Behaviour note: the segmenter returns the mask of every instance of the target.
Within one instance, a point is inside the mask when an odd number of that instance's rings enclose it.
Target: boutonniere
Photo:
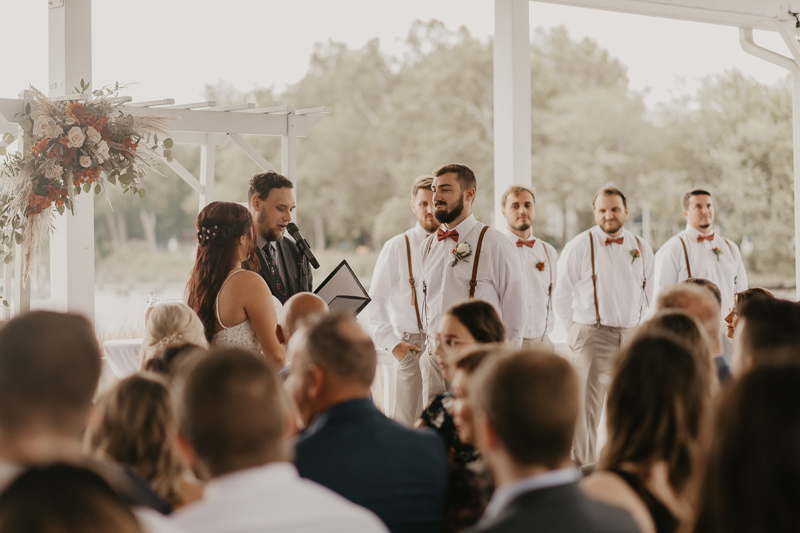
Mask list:
[[[641,257],[641,252],[640,254],[639,250],[634,248],[635,249],[630,250],[630,254],[632,258],[632,260],[631,264],[632,264],[636,261],[635,260]]]
[[[712,250],[712,251],[716,256],[716,258],[718,262],[720,261],[720,257],[723,253],[723,252],[720,248],[716,247],[715,246]]]
[[[471,256],[472,252],[470,247],[468,243],[464,242],[458,244],[451,252],[453,259],[451,266],[455,266],[461,261],[465,261],[467,257]]]
[[[536,264],[536,268],[540,271],[544,271],[545,267],[545,262],[543,261],[541,261]]]

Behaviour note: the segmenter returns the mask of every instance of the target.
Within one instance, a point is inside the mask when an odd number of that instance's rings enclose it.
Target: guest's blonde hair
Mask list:
[[[85,449],[88,454],[102,460],[109,460],[128,467],[148,482],[154,491],[174,507],[181,505],[184,499],[181,489],[182,482],[189,474],[188,467],[181,461],[176,449],[175,441],[178,428],[171,391],[168,382],[159,375],[147,372],[135,374],[121,381],[113,388],[100,397],[85,436]]]
[[[146,362],[156,356],[167,347],[186,344],[192,344],[207,350],[208,344],[205,335],[203,324],[195,312],[187,304],[177,302],[175,303],[166,303],[153,308],[148,320],[140,356],[140,366],[144,370]]]

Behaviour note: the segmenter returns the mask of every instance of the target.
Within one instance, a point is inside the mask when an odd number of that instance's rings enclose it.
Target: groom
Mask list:
[[[293,190],[293,183],[285,177],[273,171],[255,175],[249,182],[248,207],[253,216],[258,236],[256,257],[249,260],[248,268],[261,274],[268,285],[272,293],[283,304],[293,295],[299,292],[312,292],[312,275],[308,260],[300,253],[294,240],[288,235],[284,238],[287,225],[292,222],[291,213],[296,207]]]

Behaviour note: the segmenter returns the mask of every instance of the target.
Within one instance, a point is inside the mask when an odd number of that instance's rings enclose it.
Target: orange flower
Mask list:
[[[135,152],[138,146],[138,142],[133,144],[130,138],[131,137],[125,137],[123,140],[123,150],[125,150],[131,152]]]
[[[87,127],[93,127],[96,131],[101,132],[102,129],[106,127],[109,119],[107,115],[103,115],[102,117],[89,116],[85,122]]]
[[[542,261],[540,261],[540,262],[536,264],[536,268],[540,271],[543,271],[545,267],[545,263]]]
[[[96,180],[99,175],[100,171],[100,167],[88,167],[90,168],[83,169],[77,172],[73,180],[73,185],[77,186],[81,186],[85,183],[92,184]]]
[[[89,114],[84,105],[79,102],[68,102],[66,106],[66,114],[74,119],[79,126],[83,126],[85,122],[89,116]]]
[[[49,139],[43,138],[35,143],[31,148],[31,152],[35,155],[39,155],[47,149],[49,143]]]

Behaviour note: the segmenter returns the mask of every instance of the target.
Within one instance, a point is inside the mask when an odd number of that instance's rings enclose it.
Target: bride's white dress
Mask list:
[[[262,347],[259,342],[252,324],[249,318],[237,325],[232,327],[226,327],[222,322],[220,318],[218,304],[219,294],[224,286],[232,276],[246,270],[239,270],[230,274],[223,283],[215,300],[215,309],[216,317],[223,329],[214,334],[210,344],[215,347],[222,348],[233,348],[246,350],[263,355]]]

